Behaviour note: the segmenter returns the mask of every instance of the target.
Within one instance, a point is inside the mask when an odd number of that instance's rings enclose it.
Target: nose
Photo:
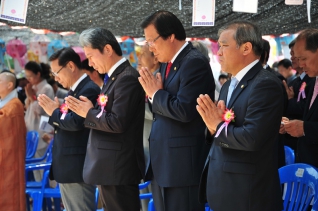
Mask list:
[[[94,64],[89,58],[88,63],[89,61],[89,66],[92,67],[93,67]]]
[[[223,53],[221,48],[223,47],[219,47],[218,52],[217,50],[217,55],[220,56],[222,56],[222,52]]]

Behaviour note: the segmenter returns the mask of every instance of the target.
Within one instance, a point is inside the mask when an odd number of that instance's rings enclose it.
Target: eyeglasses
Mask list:
[[[65,66],[69,63],[67,63],[64,65],[56,72],[51,71],[52,75],[55,77],[57,77],[60,71],[64,68],[65,68]]]
[[[157,37],[152,41],[147,41],[146,43],[149,47],[153,47],[156,40],[157,40],[162,36],[158,35],[158,37]]]

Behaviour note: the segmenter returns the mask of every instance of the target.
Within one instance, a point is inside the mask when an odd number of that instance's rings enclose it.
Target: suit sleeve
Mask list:
[[[225,130],[223,129],[219,136],[214,140],[219,146],[237,150],[250,151],[259,151],[268,140],[274,137],[278,134],[280,121],[283,111],[283,91],[280,85],[273,80],[258,79],[261,80],[251,88],[251,92],[248,99],[246,114],[242,126],[235,127],[234,123],[229,123],[227,131],[227,137],[225,134]],[[222,124],[218,124],[217,130],[219,129]]]
[[[61,129],[68,131],[76,131],[81,130],[85,127],[84,124],[85,118],[82,117],[73,112],[71,112],[67,113],[63,121],[60,118],[62,114],[59,108],[56,108],[49,119],[49,124],[50,124],[55,127],[59,127]],[[80,92],[78,96],[84,96],[88,98],[95,105],[98,95],[100,92],[97,88],[93,87],[92,87],[85,89],[81,94]]]
[[[114,90],[114,98],[112,104],[111,111],[104,112],[100,118],[95,117],[100,113],[100,109],[93,108],[89,110],[84,123],[86,127],[111,133],[121,133],[125,132],[130,125],[134,123],[133,118],[140,102],[144,105],[145,94],[137,78],[132,75],[127,75],[120,78],[118,78],[115,85]]]
[[[200,94],[209,94],[212,100],[214,101],[214,95],[215,85],[210,66],[207,62],[200,58],[194,58],[183,62],[178,71],[182,71],[180,78],[179,84],[171,84],[175,82],[172,80],[168,86],[179,86],[176,95],[169,93],[169,90],[165,90],[161,89],[157,91],[154,97],[152,107],[152,112],[181,122],[189,122],[198,117],[198,113],[196,110],[196,100]],[[212,90],[211,93],[206,93],[207,90]],[[206,80],[210,78],[212,80]]]
[[[318,126],[318,122],[306,121],[304,121],[304,126],[305,140],[303,139],[302,141],[307,141],[311,143],[312,144],[318,144],[318,139],[317,141],[318,133],[318,129],[317,131]]]

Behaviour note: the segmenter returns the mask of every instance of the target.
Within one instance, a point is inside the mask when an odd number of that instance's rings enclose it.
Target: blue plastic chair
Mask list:
[[[40,163],[45,161],[46,162],[51,162],[52,160],[52,151],[53,143],[53,139],[52,139],[47,147],[47,149],[45,153],[42,157],[38,158],[36,158],[26,159],[25,163],[27,164],[34,163]]]
[[[36,152],[37,147],[39,138],[39,135],[37,131],[29,131],[27,132],[26,141],[26,159],[28,159],[33,158]]]
[[[285,161],[286,165],[294,164],[295,162],[295,157],[294,150],[293,150],[289,147],[288,146],[284,146],[285,156]]]
[[[296,164],[292,164],[284,166],[279,169],[280,183],[285,185],[284,190],[285,188],[284,206],[284,211],[306,211],[313,200],[312,211],[318,211],[318,174],[317,170],[313,167],[307,164],[298,163]]]
[[[48,185],[48,180],[49,170],[46,170],[43,176],[41,188],[26,188],[26,194],[32,198],[33,198],[33,211],[41,211],[42,209],[43,198],[61,198],[60,190],[58,184],[56,188],[49,188]],[[56,210],[60,209],[58,208],[60,207],[56,207]]]

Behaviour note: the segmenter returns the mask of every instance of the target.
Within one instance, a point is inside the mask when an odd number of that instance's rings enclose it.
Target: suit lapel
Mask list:
[[[91,80],[90,79],[87,75],[78,85],[74,91],[72,95],[72,96],[77,97],[78,97],[78,93],[86,83],[89,83],[87,82]]]
[[[313,103],[311,107],[309,108],[311,100],[312,96],[313,98],[314,87],[314,83],[309,92],[309,94],[305,105],[304,116],[303,114],[304,119],[309,119],[309,118],[315,109],[318,105],[317,106],[318,102],[318,95],[316,98]]]
[[[256,74],[262,69],[264,68],[262,66],[259,62],[251,68],[245,75],[242,79],[237,85],[233,92],[230,100],[228,106],[228,108],[232,108],[234,103],[240,94],[248,85],[248,81],[255,77]]]
[[[188,44],[179,54],[176,58],[172,65],[169,73],[167,79],[164,80],[164,88],[168,88],[167,87],[179,69],[180,65],[181,67],[181,62],[183,59],[190,51],[193,47],[191,43],[189,41]],[[163,77],[165,77],[166,67],[167,67],[167,63],[166,63],[164,72]]]
[[[126,67],[130,65],[128,61],[127,60],[124,62],[116,68],[116,69],[109,78],[106,85],[104,85],[101,91],[101,93],[107,94],[107,92],[110,87],[115,81],[117,78],[118,74],[120,74]]]

